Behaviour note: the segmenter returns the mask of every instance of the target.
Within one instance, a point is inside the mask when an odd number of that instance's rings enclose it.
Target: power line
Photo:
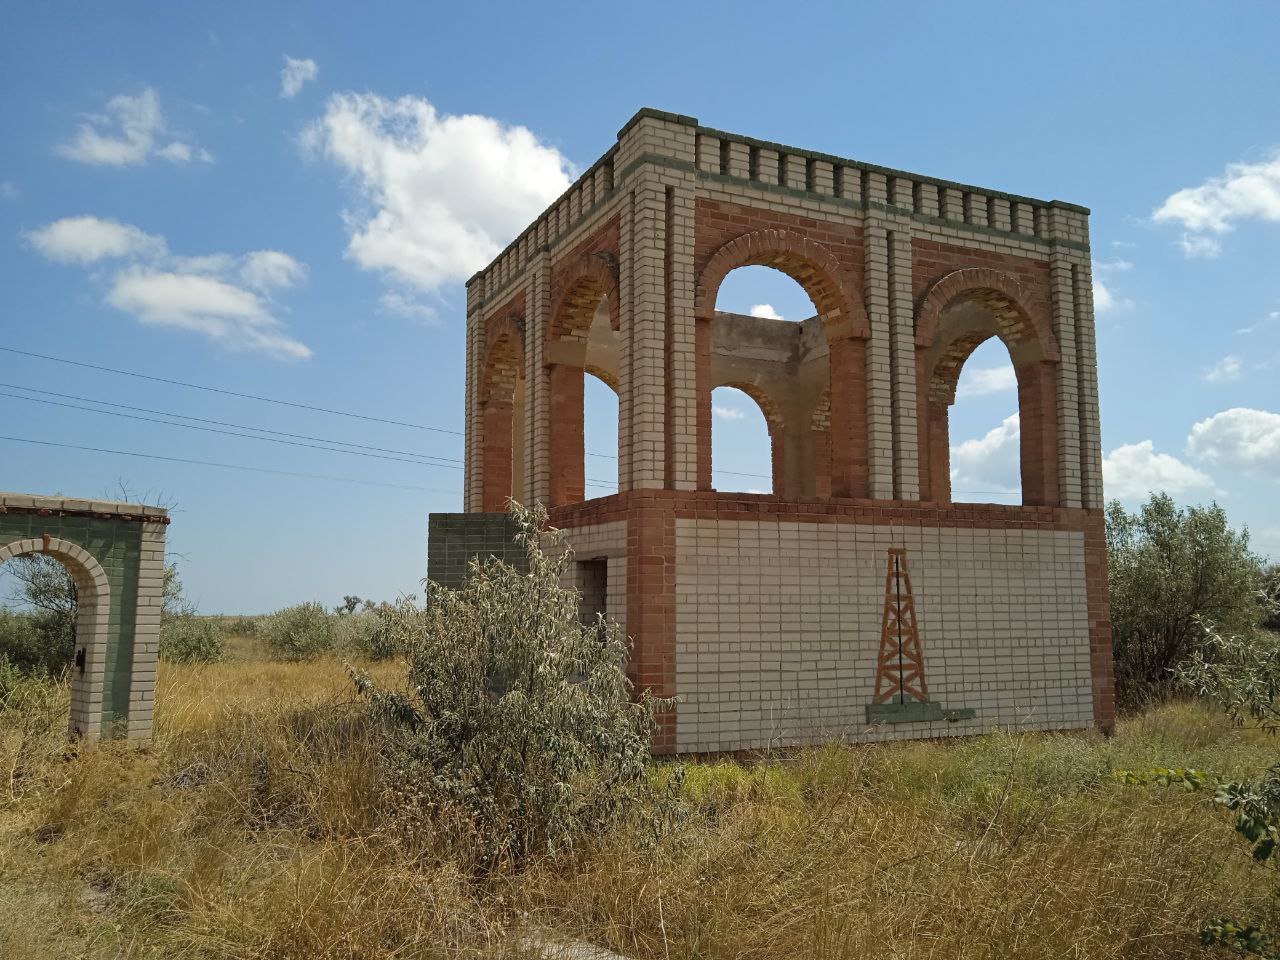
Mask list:
[[[171,426],[211,433],[306,448],[383,460],[452,469],[463,469],[458,462],[436,462],[347,449],[253,434],[221,429],[192,423],[184,423],[110,410],[106,410],[48,399],[24,396],[0,390],[0,396],[48,405],[145,422]],[[409,455],[416,458],[423,455]]]
[[[0,345],[0,350],[14,354],[137,378],[240,398],[368,421],[459,436],[463,436],[462,431],[453,430],[327,408],[291,401],[257,395],[130,371],[27,351]]]
[[[454,430],[332,409],[291,401],[245,393],[167,378],[23,350],[0,345],[0,350],[18,355],[157,382],[246,399],[357,419],[464,437],[464,432]],[[771,479],[770,475],[728,470],[715,470],[720,475],[745,477],[755,479]],[[617,461],[617,455],[587,452],[587,456]],[[175,414],[165,414],[195,420],[201,419]],[[352,446],[341,441],[323,441]],[[587,481],[596,485],[602,485],[600,481]]]
[[[458,459],[357,443],[294,433],[194,416],[163,410],[135,406],[19,385],[0,382],[0,386],[69,400],[74,400],[143,413],[152,414],[200,423],[251,431],[299,440],[305,440],[383,453],[414,457],[424,457],[456,463],[461,463]]]
[[[457,490],[446,490],[360,479],[277,470],[240,464],[216,462],[94,447],[16,437],[0,436],[0,440],[90,452],[95,452],[185,464],[205,466],[308,479],[313,479],[450,495],[455,496],[462,494]]]

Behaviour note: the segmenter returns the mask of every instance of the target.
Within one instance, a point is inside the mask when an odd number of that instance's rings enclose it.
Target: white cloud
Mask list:
[[[1185,188],[1174,193],[1154,212],[1153,219],[1158,222],[1177,222],[1187,230],[1178,242],[1188,257],[1211,257],[1220,254],[1221,245],[1217,237],[1232,230],[1237,221],[1252,219],[1280,222],[1280,150],[1267,159],[1256,163],[1232,163],[1222,176],[1210,178],[1198,187]]]
[[[205,274],[185,274],[132,266],[117,275],[106,299],[111,306],[134,315],[145,324],[176,327],[200,333],[231,348],[254,350],[289,359],[304,359],[311,356],[311,350],[300,342],[285,335],[279,322],[269,312],[263,302],[256,294],[225,281]]]
[[[720,405],[713,405],[713,414],[716,418],[724,420],[744,420],[745,414],[743,411],[733,408]]]
[[[301,139],[305,148],[329,159],[352,177],[364,206],[343,216],[350,235],[347,256],[362,268],[377,271],[421,291],[431,292],[459,283],[490,261],[516,234],[570,185],[573,167],[558,150],[539,141],[531,131],[484,116],[440,114],[426,99],[408,96],[393,100],[370,94],[340,94],[329,99],[324,116],[308,127]]]
[[[297,95],[306,83],[315,80],[318,75],[318,65],[313,59],[297,59],[284,55],[285,64],[281,72],[281,97],[290,99]]]
[[[171,162],[178,163],[188,163],[194,161],[205,163],[213,163],[213,156],[206,149],[179,141],[175,141],[156,151],[156,155]]]
[[[1233,408],[1218,413],[1193,425],[1187,443],[1188,453],[1207,462],[1247,470],[1259,469],[1271,472],[1280,470],[1280,414],[1249,408]]]
[[[989,368],[962,368],[957,390],[957,397],[978,396],[1015,389],[1017,385],[1016,373],[1011,363],[1001,366]]]
[[[1020,417],[1015,413],[982,437],[967,440],[951,448],[951,479],[955,499],[963,500],[970,496],[988,496],[994,494],[1018,494],[1020,490]]]
[[[197,332],[231,348],[260,351],[283,359],[309,358],[311,349],[285,333],[283,325],[272,313],[265,293],[295,284],[305,276],[306,267],[280,251],[256,251],[239,258],[223,253],[184,257],[169,255],[165,238],[149,234],[133,225],[87,216],[58,220],[27,236],[33,247],[45,257],[61,262],[88,265],[109,259],[128,259],[111,277],[105,302],[149,325],[173,327]]]
[[[1173,495],[1199,490],[1211,490],[1214,486],[1213,480],[1201,471],[1168,454],[1156,453],[1152,441],[1145,440],[1138,443],[1119,446],[1103,458],[1104,483],[1107,496],[1129,501],[1143,500],[1152,492],[1163,492]]]
[[[437,322],[438,318],[436,310],[413,296],[397,290],[388,290],[379,299],[380,308],[385,312],[423,323],[433,324]]]
[[[1280,318],[1280,310],[1268,312],[1267,316],[1245,327],[1237,329],[1235,332],[1241,335],[1248,335],[1273,322]]]
[[[61,218],[27,235],[28,241],[46,258],[60,262],[90,264],[105,259],[135,256],[154,257],[165,255],[166,245],[163,238],[146,233],[135,226],[91,216]]]
[[[269,250],[253,251],[246,255],[240,271],[240,278],[247,286],[263,291],[279,288],[289,288],[304,278],[306,274],[306,267],[289,255],[279,251]]]
[[[1095,313],[1102,314],[1114,312],[1132,307],[1132,301],[1114,291],[1108,282],[1104,281],[1098,274],[1104,273],[1127,272],[1132,269],[1132,263],[1121,259],[1107,261],[1094,261],[1092,265]]]
[[[176,140],[157,150],[155,141],[166,129],[158,95],[153,88],[145,88],[136,95],[119,95],[107,102],[105,115],[91,115],[71,140],[56,147],[58,153],[72,160],[93,165],[122,166],[141,164],[154,155],[175,163],[187,163],[193,160],[212,162],[212,155],[200,147]]]
[[[755,317],[777,320],[782,320],[784,319],[775,309],[770,303],[752,305],[749,311],[749,315]]]
[[[1202,376],[1203,381],[1210,383],[1224,383],[1239,380],[1242,372],[1242,362],[1240,358],[1234,355],[1227,355],[1206,370]]]

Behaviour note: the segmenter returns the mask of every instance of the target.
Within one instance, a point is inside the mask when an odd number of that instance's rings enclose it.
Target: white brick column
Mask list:
[[[912,252],[910,231],[902,225],[889,232],[887,245],[890,317],[890,360],[892,369],[891,388],[893,443],[893,497],[899,500],[919,500],[918,406],[916,376],[916,360],[912,290]]]
[[[892,499],[894,495],[894,449],[888,235],[881,221],[869,213],[864,232],[865,265],[864,270],[864,299],[870,331],[866,357],[867,367],[867,420],[869,455],[869,491],[873,499]]]
[[[127,738],[137,741],[149,741],[153,718],[164,578],[166,525],[159,523],[143,523],[133,641],[132,674],[129,695]]]
[[[695,178],[690,174],[667,188],[667,263],[667,384],[666,437],[668,466],[667,485],[674,489],[694,491],[697,487],[698,452],[697,442],[696,326],[694,312],[696,277],[694,269],[694,202]],[[663,179],[678,180],[675,174]]]
[[[630,185],[630,245],[624,256],[629,269],[629,281],[624,296],[622,316],[623,337],[628,342],[629,402],[629,457],[630,489],[660,489],[664,487],[666,468],[665,430],[666,384],[666,296],[664,262],[666,235],[666,199],[664,186],[649,176],[638,176]]]
[[[1105,505],[1103,484],[1097,363],[1091,265],[1087,255],[1082,255],[1075,267],[1075,307],[1076,359],[1079,381],[1078,389],[1081,473],[1081,501],[1083,508],[1100,509]]]
[[[534,253],[529,268],[530,281],[526,297],[525,340],[524,348],[526,401],[525,406],[525,491],[531,502],[550,503],[550,430],[549,387],[543,353],[550,316],[550,257],[545,247]]]
[[[464,471],[463,508],[466,512],[479,511],[482,507],[483,478],[482,474],[483,426],[476,401],[479,378],[479,366],[482,361],[483,343],[483,331],[481,311],[485,281],[483,275],[478,274],[467,284],[467,296],[465,382]]]
[[[1076,351],[1077,346],[1074,266],[1061,248],[1055,245],[1050,262],[1051,303],[1053,332],[1058,345],[1060,357],[1056,374],[1056,396],[1055,411],[1058,422],[1058,448],[1056,452],[1060,504],[1066,507],[1081,507],[1081,440],[1079,414],[1079,376]]]

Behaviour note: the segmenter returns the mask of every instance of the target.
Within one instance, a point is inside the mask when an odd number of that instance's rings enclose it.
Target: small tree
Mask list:
[[[1258,598],[1262,582],[1262,561],[1249,550],[1248,530],[1232,530],[1220,506],[1178,508],[1166,494],[1155,494],[1133,515],[1114,501],[1107,510],[1111,606],[1117,694],[1122,705],[1133,706],[1168,695],[1174,688],[1172,669],[1192,655],[1203,638],[1199,618],[1214,622],[1224,632],[1236,634],[1252,631],[1264,612]]]
[[[356,674],[357,685],[368,698],[385,737],[384,749],[409,817],[430,817],[441,831],[454,826],[472,847],[476,865],[483,870],[522,863],[535,854],[559,851],[612,828],[634,813],[647,784],[646,775],[656,711],[666,705],[644,694],[634,703],[624,669],[628,641],[612,622],[580,623],[577,592],[560,585],[571,556],[558,532],[548,531],[549,555],[540,546],[546,511],[512,505],[530,566],[527,574],[496,558],[472,564],[467,584],[456,591],[429,584],[425,606],[405,598],[383,613],[388,635],[409,660],[408,685],[404,692],[379,689],[368,677]]]
[[[284,608],[266,618],[262,631],[267,644],[275,657],[286,660],[306,660],[333,649],[334,643],[334,631],[332,617],[324,605],[317,602],[308,602]]]

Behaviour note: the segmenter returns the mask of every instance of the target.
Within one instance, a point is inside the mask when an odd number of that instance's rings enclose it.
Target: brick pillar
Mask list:
[[[665,191],[664,264],[666,379],[665,440],[666,457],[665,484],[669,489],[692,490],[699,488],[699,422],[700,418],[697,370],[699,348],[694,309],[696,279],[693,262],[694,236],[694,184],[691,176],[688,186],[668,186]]]
[[[1081,495],[1082,507],[1100,510],[1105,505],[1103,488],[1101,439],[1092,279],[1090,261],[1083,256],[1074,267],[1076,321],[1075,325],[1078,384],[1078,421],[1080,433]]]
[[[887,250],[889,269],[889,356],[891,367],[891,396],[893,435],[893,498],[899,500],[916,500],[920,498],[919,484],[918,441],[914,307],[912,299],[912,253],[910,233],[896,228],[888,234]]]
[[[463,503],[465,511],[481,510],[482,496],[483,428],[478,415],[479,368],[483,351],[483,330],[480,309],[483,302],[484,278],[479,273],[467,283],[467,303],[464,417],[464,468]]]
[[[1058,506],[1057,438],[1055,407],[1055,364],[1048,362],[1029,362],[1017,367],[1021,442],[1021,471],[1024,505]]]
[[[921,497],[943,505],[952,503],[952,493],[950,485],[949,405],[942,401],[926,400],[924,404],[924,414],[921,433],[924,439],[921,444],[922,462],[922,486]]]
[[[485,511],[504,511],[507,507],[507,500],[511,493],[513,466],[513,404],[510,398],[491,396],[482,405],[484,447],[483,462],[483,489],[481,509]]]
[[[889,249],[888,233],[882,225],[869,221],[864,233],[865,281],[864,299],[871,336],[866,347],[864,382],[866,386],[865,418],[868,441],[868,463],[869,491],[861,495],[881,499],[893,499],[894,492],[893,362],[891,340]],[[837,383],[833,354],[832,383],[833,395],[833,448],[838,451],[840,442],[834,433],[835,390]],[[841,496],[838,472],[833,469],[833,493]]]
[[[868,497],[867,376],[868,366],[866,340],[847,337],[830,342],[829,347],[830,381],[831,395],[830,448],[831,495],[837,497]]]
[[[712,397],[711,374],[711,318],[698,317],[696,322],[695,343],[696,358],[695,369],[697,384],[697,490],[713,490],[712,473]]]
[[[772,493],[776,495],[792,495],[788,490],[786,485],[788,472],[786,463],[788,456],[787,434],[782,425],[769,422],[768,427],[771,452]]]
[[[535,253],[530,266],[531,280],[526,298],[525,342],[524,346],[526,395],[524,406],[524,494],[530,502],[550,503],[550,436],[549,377],[543,355],[550,311],[550,260],[545,248]]]
[[[812,437],[814,471],[814,485],[813,496],[820,498],[828,498],[832,495],[831,490],[831,475],[830,470],[831,454],[830,431],[826,429],[815,429],[811,431]]]
[[[550,429],[550,506],[559,506],[585,500],[584,452],[584,375],[582,369],[565,364],[552,364],[548,370]]]
[[[1090,632],[1090,655],[1092,682],[1094,721],[1099,728],[1109,734],[1114,731],[1116,716],[1112,635],[1109,611],[1108,564],[1104,516],[1098,512],[1091,512],[1085,519],[1084,555],[1088,613]]]
[[[633,642],[628,673],[637,693],[646,690],[656,696],[669,697],[676,694],[676,554],[674,513],[670,501],[640,496],[633,501],[634,508],[628,521],[627,568],[627,627]],[[656,753],[670,753],[676,749],[676,714],[674,709],[658,714],[659,728],[654,737],[653,748]]]
[[[631,211],[630,275],[629,308],[623,319],[623,334],[629,341],[630,392],[629,431],[631,489],[660,489],[665,485],[667,469],[665,415],[667,403],[667,372],[666,289],[664,271],[667,213],[666,190],[659,184],[643,179],[630,197]]]
[[[1055,385],[1055,413],[1058,425],[1057,448],[1054,452],[1062,506],[1075,507],[1081,506],[1081,475],[1079,407],[1079,381],[1076,352],[1076,315],[1073,265],[1066,260],[1061,250],[1055,247],[1050,262],[1052,326],[1060,354]]]

